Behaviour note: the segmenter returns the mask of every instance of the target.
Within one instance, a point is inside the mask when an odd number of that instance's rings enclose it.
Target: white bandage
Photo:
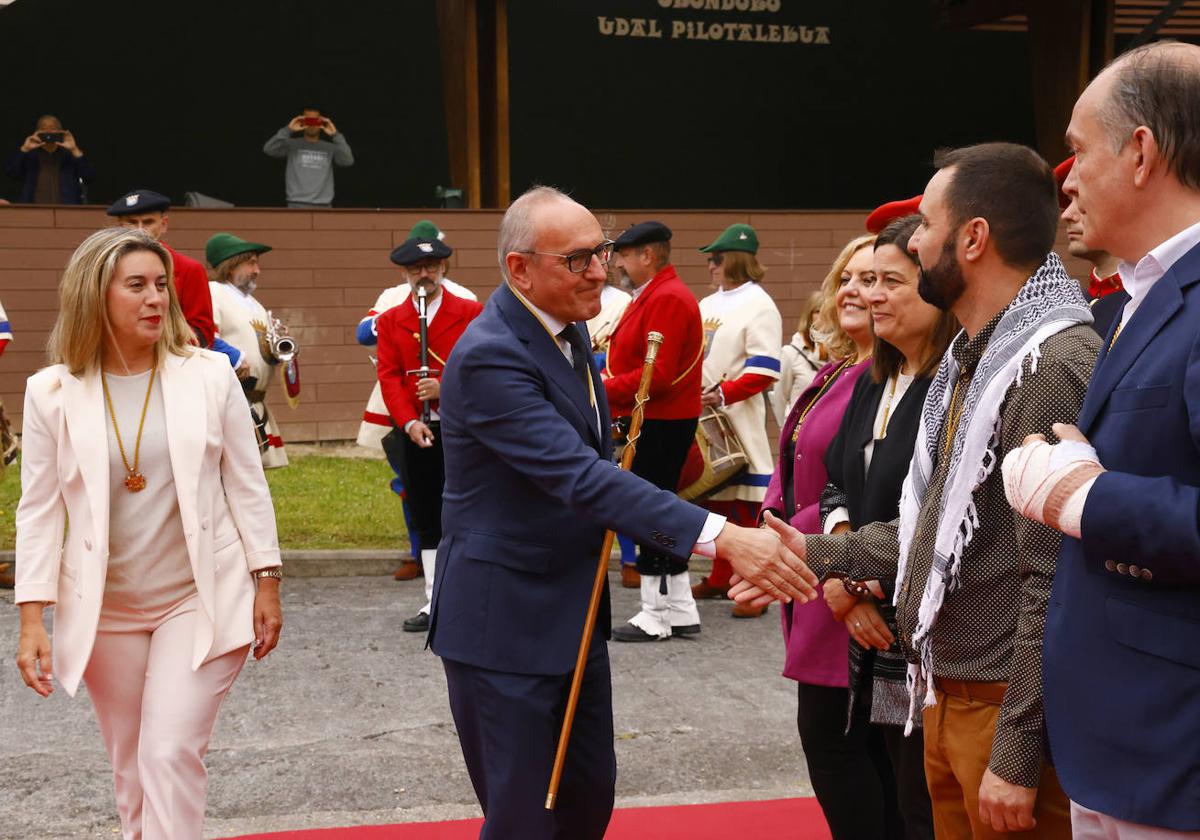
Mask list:
[[[1035,441],[1010,451],[1003,461],[1002,468],[1006,497],[1016,511],[1027,518],[1047,525],[1069,536],[1079,538],[1081,534],[1081,517],[1088,492],[1098,476],[1105,471],[1091,445],[1081,441],[1065,441],[1053,446],[1044,441]]]

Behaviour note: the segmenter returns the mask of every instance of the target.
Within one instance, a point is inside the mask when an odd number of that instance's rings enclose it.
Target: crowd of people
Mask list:
[[[882,205],[836,258],[786,344],[752,226],[734,223],[703,249],[714,291],[698,301],[673,268],[671,229],[648,219],[609,239],[590,210],[551,187],[533,187],[510,205],[499,226],[497,254],[504,280],[483,304],[446,277],[452,246],[433,222],[421,221],[390,257],[402,273],[357,326],[358,342],[376,350],[378,380],[358,440],[383,449],[394,469],[415,553],[394,577],[424,580],[427,603],[403,628],[423,632],[446,669],[449,702],[488,838],[602,838],[612,812],[616,771],[607,640],[653,643],[702,633],[696,599],[730,598],[734,618],[755,618],[780,601],[784,675],[797,683],[797,728],[813,788],[834,838],[1163,838],[1200,835],[1195,699],[1200,683],[1200,450],[1196,310],[1200,305],[1200,50],[1164,41],[1120,56],[1079,97],[1066,135],[1074,155],[1055,169],[1027,146],[994,142],[939,152],[923,195]],[[109,208],[120,223],[81,244],[64,275],[51,361],[27,386],[16,570],[22,678],[39,694],[88,683],[111,762],[125,837],[200,837],[205,789],[203,754],[217,709],[249,652],[264,657],[279,639],[279,555],[263,469],[287,463],[264,394],[277,371],[288,395],[299,393],[299,371],[285,330],[252,296],[268,246],[218,232],[205,247],[211,273],[165,246],[167,199],[141,189]],[[606,581],[593,590],[606,529],[625,535],[620,584],[640,590],[640,611],[613,626]],[[1062,217],[1071,254],[1095,266],[1085,292],[1053,249]],[[544,807],[560,731],[570,734],[560,786]],[[628,472],[612,468],[621,445],[636,447]],[[55,608],[54,651],[41,619],[46,605]],[[712,557],[711,573],[694,580],[688,562]],[[777,458],[768,437],[767,411],[779,420]],[[294,127],[337,135],[328,119]],[[580,639],[595,591],[594,635]]]
[[[316,106],[307,105],[264,143],[263,152],[269,157],[286,160],[284,179],[286,205],[291,208],[316,209],[331,207],[335,196],[334,167],[352,167],[355,158],[348,142],[329,117]],[[93,164],[80,147],[73,133],[65,128],[57,116],[46,114],[38,118],[33,132],[24,139],[18,149],[6,157],[3,167],[6,175],[20,184],[16,202],[52,205],[80,205],[88,202],[88,187],[97,175]],[[10,203],[0,197],[0,204]]]

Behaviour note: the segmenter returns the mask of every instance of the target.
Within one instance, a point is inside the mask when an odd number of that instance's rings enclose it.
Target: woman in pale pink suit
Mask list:
[[[89,236],[71,257],[60,286],[60,309],[49,343],[52,364],[28,379],[23,419],[22,497],[17,510],[16,597],[22,619],[17,661],[25,683],[43,697],[53,692],[53,675],[72,697],[81,679],[86,683],[113,768],[117,803],[125,840],[201,838],[207,785],[203,759],[221,702],[251,651],[258,660],[274,649],[282,623],[278,592],[281,574],[274,513],[244,395],[225,357],[193,346],[174,291],[171,258],[163,247],[137,230],[113,228]],[[53,650],[41,615],[45,606],[54,607]]]

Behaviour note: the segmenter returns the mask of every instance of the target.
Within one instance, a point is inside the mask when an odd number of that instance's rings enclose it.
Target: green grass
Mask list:
[[[290,457],[289,467],[266,472],[275,504],[280,546],[285,549],[337,549],[370,548],[397,549],[408,544],[399,500],[388,488],[392,473],[386,461],[313,455]],[[15,540],[14,513],[20,494],[19,462],[5,469],[0,482],[0,549],[13,549]]]

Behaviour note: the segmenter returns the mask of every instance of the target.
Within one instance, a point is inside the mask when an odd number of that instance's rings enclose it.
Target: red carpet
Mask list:
[[[786,838],[790,840],[829,840],[830,834],[815,798],[803,798],[699,805],[619,809],[615,811],[605,840],[727,840],[731,838]],[[477,819],[431,823],[413,823],[384,826],[370,826],[246,835],[236,840],[476,840],[482,821]]]

